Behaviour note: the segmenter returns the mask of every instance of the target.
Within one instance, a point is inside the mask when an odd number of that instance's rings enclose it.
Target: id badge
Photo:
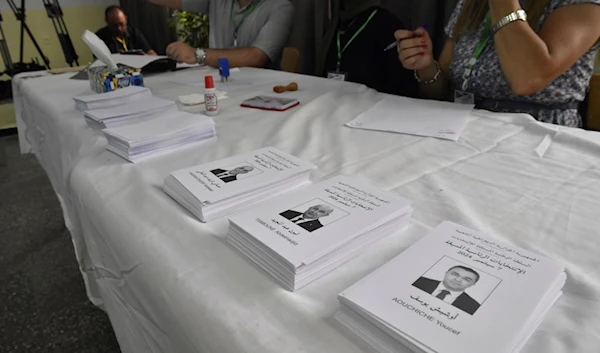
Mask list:
[[[468,104],[470,105],[475,104],[475,98],[474,94],[466,91],[459,90],[455,90],[454,93],[454,101],[455,103],[464,104]]]
[[[346,81],[347,79],[348,74],[344,72],[333,71],[329,71],[326,78],[338,81]]]

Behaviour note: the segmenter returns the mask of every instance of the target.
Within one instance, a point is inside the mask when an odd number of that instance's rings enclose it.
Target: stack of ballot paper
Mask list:
[[[341,307],[335,317],[344,327],[358,338],[358,342],[371,352],[411,352],[494,353],[519,352],[562,293],[566,278],[563,265],[553,260],[520,248],[499,242],[467,228],[450,222],[445,222],[401,254],[339,295]]]
[[[364,181],[338,176],[266,202],[253,209],[234,216],[230,220],[228,242],[269,274],[286,289],[294,291],[325,275],[342,264],[354,258],[382,240],[404,231],[408,225],[412,212],[411,201],[392,193],[381,191]]]
[[[203,222],[208,222],[256,204],[262,201],[289,191],[309,183],[310,173],[316,166],[286,153],[269,147],[224,159],[219,160],[171,173],[164,182],[164,191],[196,217]]]
[[[158,98],[150,98],[142,100],[136,100],[120,106],[101,109],[89,110],[84,112],[85,119],[91,127],[95,129],[101,129],[120,126],[134,123],[161,117],[168,113],[178,111],[177,106],[175,102],[169,100]]]
[[[192,145],[207,142],[216,138],[215,124],[212,119],[202,115],[196,115],[178,111],[164,114],[160,119],[154,119],[115,128],[108,128],[103,131],[108,141],[107,149],[132,162],[138,162],[158,155],[162,155]]]
[[[84,111],[97,109],[108,108],[125,105],[137,100],[147,99],[152,97],[152,93],[148,88],[136,86],[131,86],[125,88],[105,93],[73,97],[76,109],[80,111]]]

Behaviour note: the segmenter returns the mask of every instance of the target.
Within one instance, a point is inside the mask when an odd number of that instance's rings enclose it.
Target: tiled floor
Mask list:
[[[70,236],[64,225],[61,208],[46,176],[33,155],[21,156],[19,152],[17,136],[0,137],[0,352],[66,352],[89,353],[120,352],[109,320],[105,313],[91,304],[87,298],[82,278],[79,272]]]

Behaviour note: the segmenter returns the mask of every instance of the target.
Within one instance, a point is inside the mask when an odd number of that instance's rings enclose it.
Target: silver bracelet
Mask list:
[[[441,68],[438,62],[436,61],[434,61],[435,64],[437,68],[437,72],[436,73],[432,79],[423,81],[419,76],[417,70],[414,70],[414,76],[418,83],[422,83],[427,85],[435,83],[438,79],[441,73]]]
[[[526,12],[522,9],[520,9],[515,11],[500,19],[497,24],[493,25],[491,29],[492,35],[494,35],[501,29],[510,23],[516,21],[520,20],[526,22],[527,22],[527,16]]]

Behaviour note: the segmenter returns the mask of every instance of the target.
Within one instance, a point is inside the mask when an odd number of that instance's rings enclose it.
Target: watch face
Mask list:
[[[197,63],[200,65],[204,65],[205,58],[205,54],[206,55],[204,50],[200,48],[198,48],[197,50],[196,48],[196,53]]]

